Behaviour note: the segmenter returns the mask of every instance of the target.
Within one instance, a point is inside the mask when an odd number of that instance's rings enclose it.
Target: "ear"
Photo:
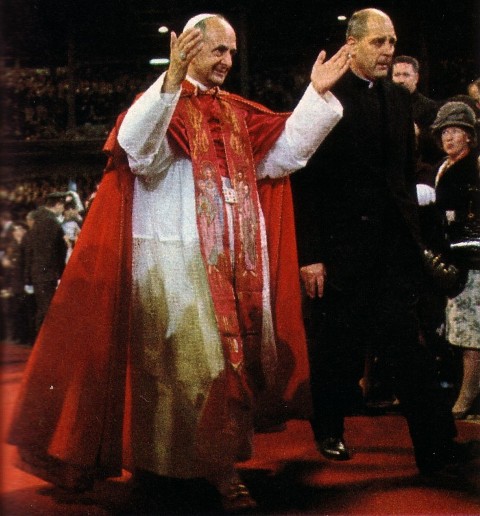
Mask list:
[[[346,43],[348,50],[349,55],[351,56],[355,55],[357,48],[357,40],[351,36],[349,36],[346,41]]]

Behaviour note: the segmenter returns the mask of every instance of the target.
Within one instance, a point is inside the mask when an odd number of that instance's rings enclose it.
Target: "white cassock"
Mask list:
[[[222,462],[222,457],[199,458],[195,444],[197,425],[211,385],[224,369],[225,361],[212,303],[205,267],[202,257],[197,222],[193,171],[190,159],[170,146],[166,133],[180,94],[161,93],[163,74],[130,108],[120,128],[118,141],[127,154],[131,170],[136,174],[133,205],[133,294],[132,379],[133,398],[132,441],[135,467],[151,471],[159,475],[186,478],[206,476]],[[309,85],[304,95],[286,123],[285,129],[255,171],[258,179],[281,177],[303,167],[316,149],[342,116],[342,106],[330,92],[321,96]],[[270,356],[275,356],[268,276],[268,261],[264,218],[260,221],[264,276],[262,349]]]

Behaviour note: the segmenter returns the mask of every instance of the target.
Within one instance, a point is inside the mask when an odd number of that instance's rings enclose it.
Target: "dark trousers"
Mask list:
[[[359,273],[354,285],[340,290],[327,283],[323,299],[312,300],[308,329],[311,367],[311,383],[314,411],[311,423],[316,440],[320,441],[326,437],[343,437],[344,419],[358,390],[358,383],[363,374],[367,349],[372,351],[380,360],[385,382],[397,397],[407,420],[419,467],[428,467],[444,453],[448,453],[456,432],[455,426],[445,394],[439,383],[433,358],[425,347],[420,345],[417,306],[418,299],[417,290],[419,277],[412,273],[412,266],[416,268],[415,260],[396,259],[394,252],[387,263],[372,268],[370,273]]]
[[[30,296],[25,293],[17,293],[3,300],[4,317],[5,323],[5,339],[19,342],[23,344],[32,344],[35,336],[34,319],[34,303],[33,296]]]
[[[47,312],[57,287],[57,280],[52,281],[37,283],[33,283],[34,290],[35,300],[36,306],[35,323],[35,327],[37,334],[39,330],[47,313]]]

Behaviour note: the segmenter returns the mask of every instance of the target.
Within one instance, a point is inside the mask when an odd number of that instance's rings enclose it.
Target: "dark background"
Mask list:
[[[242,63],[251,74],[271,72],[272,77],[295,69],[308,70],[319,50],[325,47],[330,53],[344,41],[346,22],[337,21],[338,14],[350,16],[353,11],[365,7],[376,7],[386,11],[394,21],[398,38],[397,54],[415,55],[422,64],[421,90],[437,99],[465,92],[466,84],[480,75],[478,60],[480,52],[479,38],[480,0],[393,0],[368,3],[341,0],[321,1],[291,0],[277,1],[255,0],[236,1],[101,0],[2,0],[2,53],[5,65],[38,66],[63,66],[70,60],[76,67],[109,65],[128,66],[134,71],[147,66],[151,57],[168,57],[168,35],[159,34],[157,28],[164,24],[179,33],[188,18],[201,12],[222,12],[237,30]],[[234,73],[228,88],[242,90]]]

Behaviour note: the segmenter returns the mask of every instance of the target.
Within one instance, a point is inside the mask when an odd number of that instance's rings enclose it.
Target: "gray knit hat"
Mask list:
[[[446,103],[439,109],[435,120],[431,127],[433,132],[435,133],[449,126],[457,126],[466,128],[475,131],[476,119],[474,111],[469,106],[463,102],[452,101]]]
[[[465,128],[471,136],[472,140],[471,146],[475,147],[477,143],[477,136],[476,132],[477,128],[477,120],[474,112],[466,103],[458,101],[450,101],[441,106],[437,113],[436,118],[431,127],[433,134],[440,139],[440,133],[445,127],[454,126]]]

